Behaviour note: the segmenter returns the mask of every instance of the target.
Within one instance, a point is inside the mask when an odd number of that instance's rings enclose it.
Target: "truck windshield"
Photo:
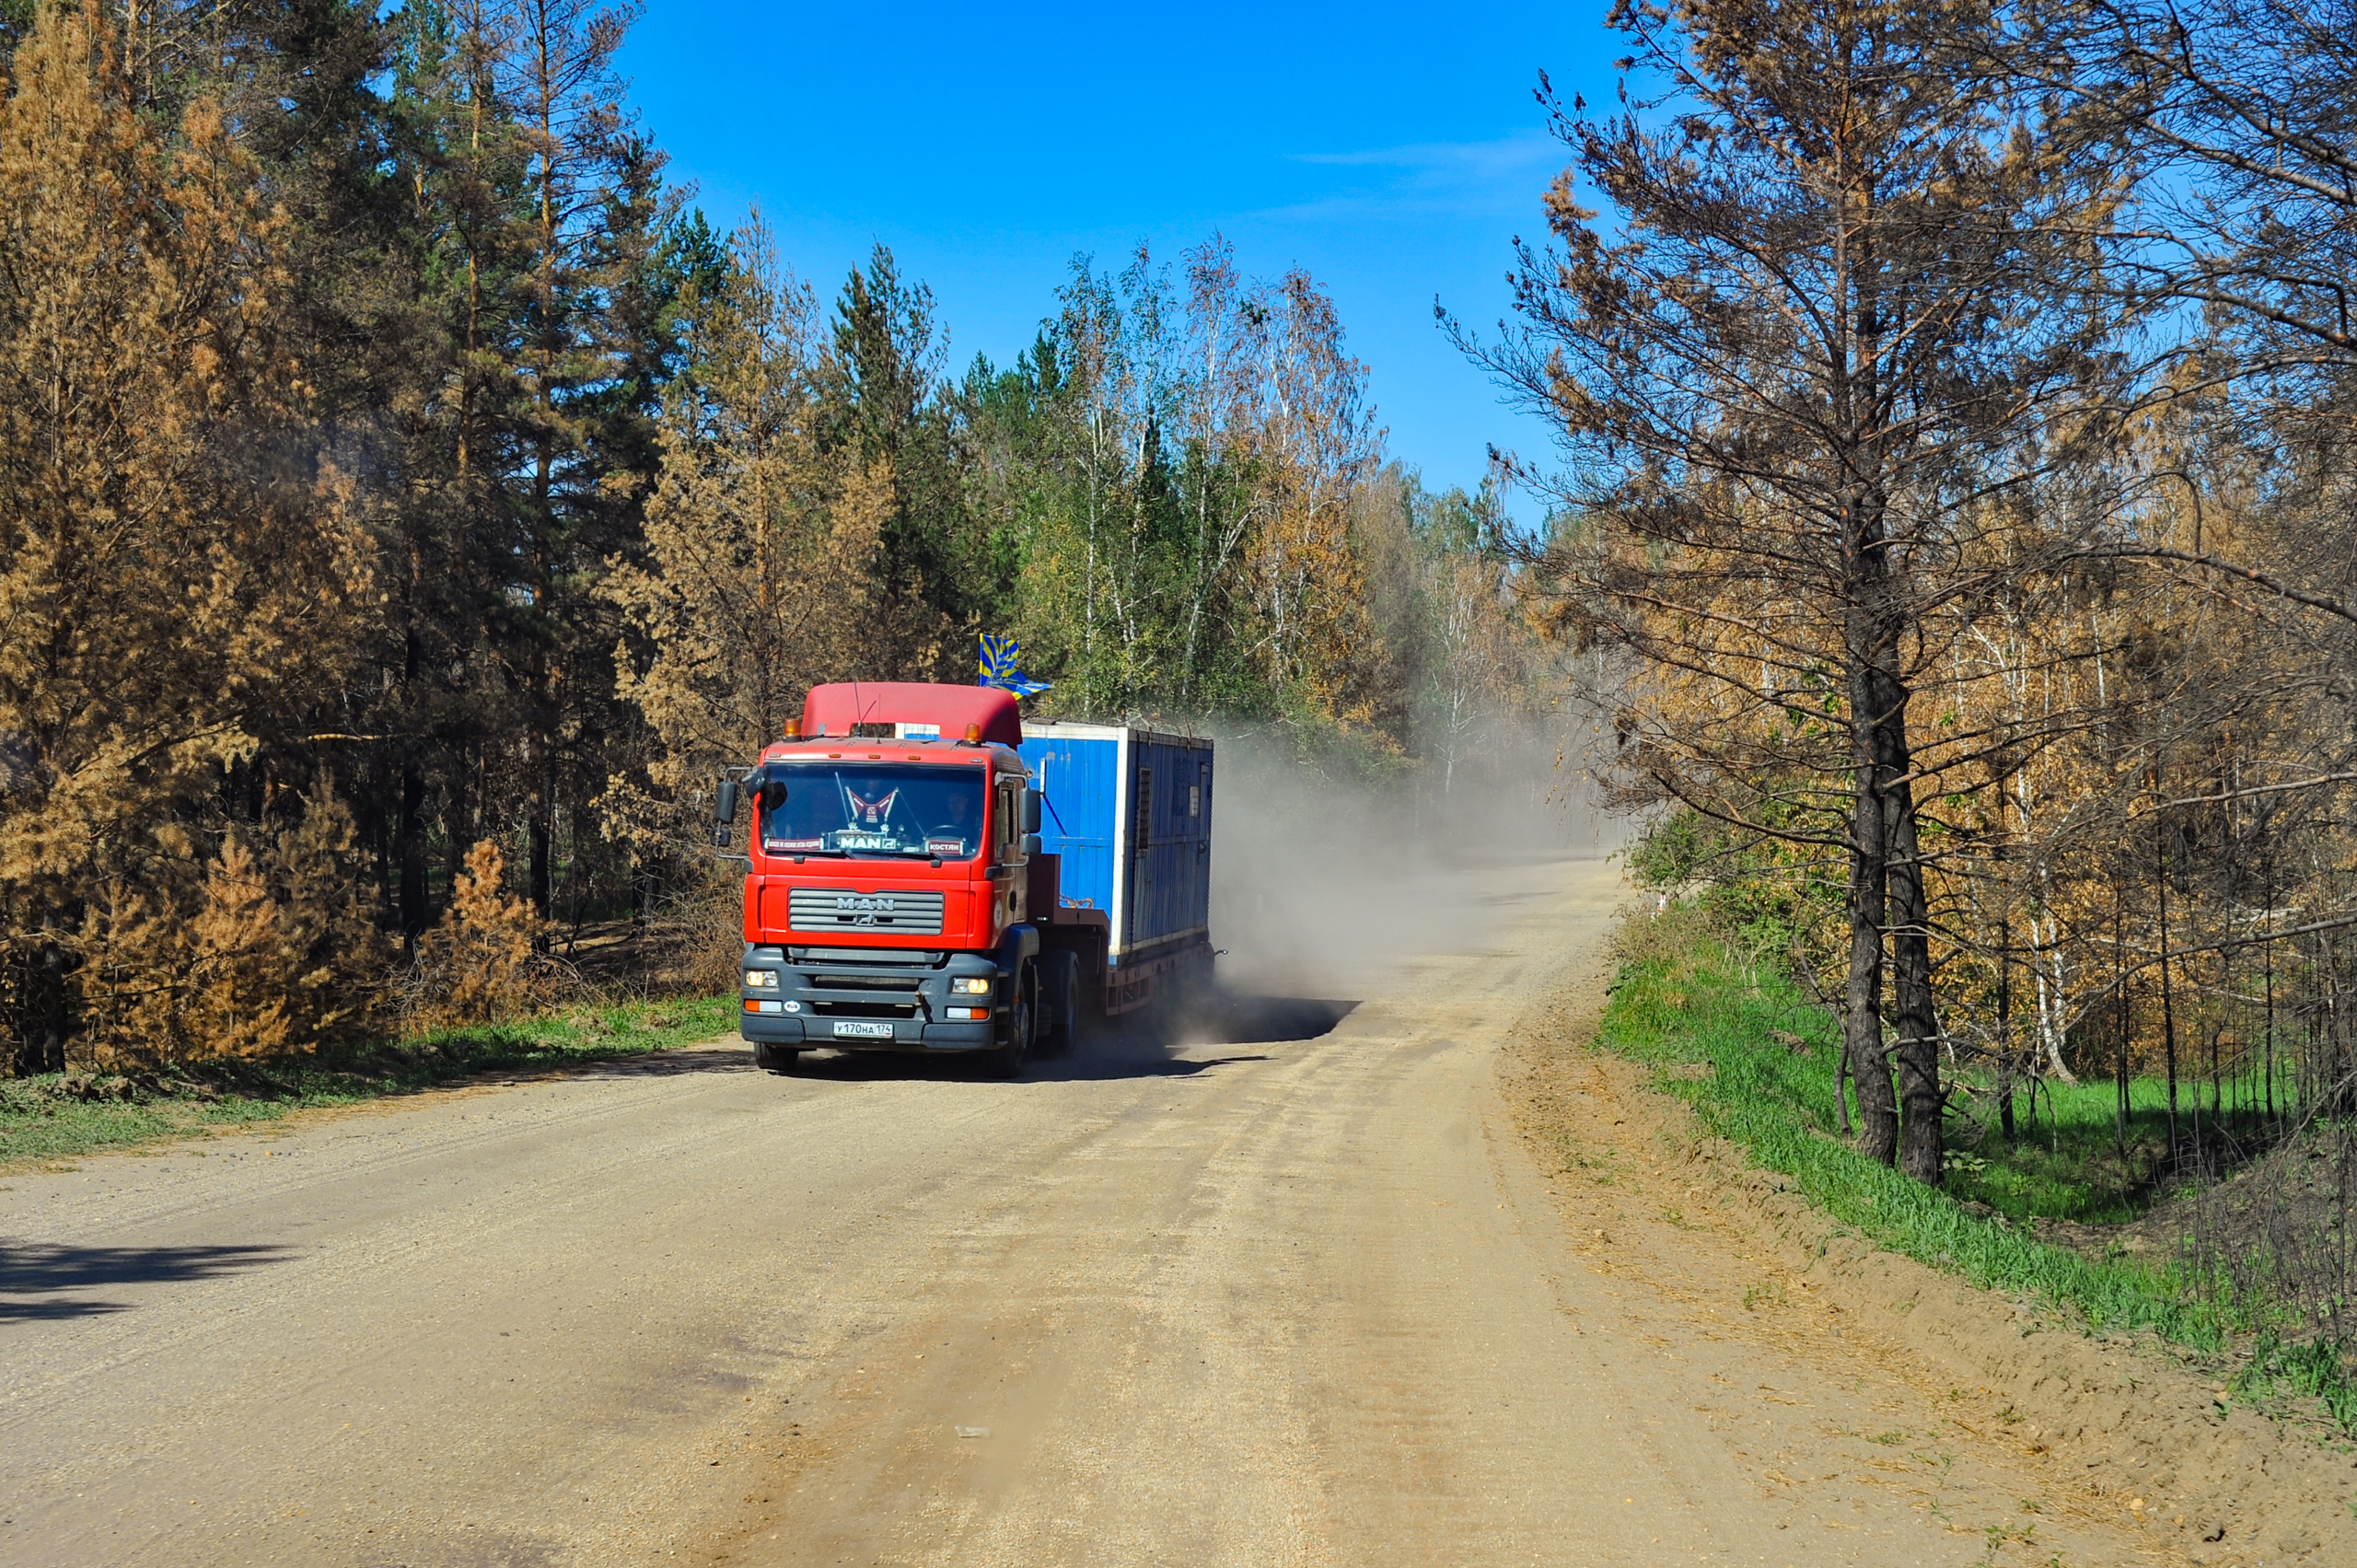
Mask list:
[[[774,798],[773,784],[784,786],[785,798],[760,813],[761,848],[769,854],[844,854],[970,859],[981,853],[984,775],[981,767],[772,761],[752,780],[757,800]]]

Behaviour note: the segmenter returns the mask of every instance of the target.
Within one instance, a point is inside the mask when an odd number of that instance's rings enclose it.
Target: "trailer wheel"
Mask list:
[[[769,1042],[753,1042],[753,1060],[757,1068],[772,1074],[783,1074],[790,1073],[800,1053],[799,1049]]]
[[[1076,955],[1065,949],[1045,953],[1039,960],[1044,1051],[1061,1056],[1074,1050],[1078,1042],[1080,1027],[1079,967]]]
[[[1013,1078],[1031,1054],[1039,1016],[1039,986],[1036,965],[1027,961],[1022,965],[1016,980],[1015,998],[1009,1011],[1005,1043],[983,1054],[985,1070],[993,1077]]]

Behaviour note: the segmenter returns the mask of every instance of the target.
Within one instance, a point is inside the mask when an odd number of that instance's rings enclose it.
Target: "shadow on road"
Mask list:
[[[1139,1033],[1161,1044],[1176,1046],[1295,1042],[1321,1038],[1334,1029],[1358,1007],[1359,1002],[1216,991],[1191,1003],[1178,1005],[1167,1010],[1149,1009],[1131,1019],[1113,1020],[1115,1028]]]
[[[1268,1060],[1261,1053],[1199,1057],[1188,1053],[1208,1047],[1298,1042],[1325,1036],[1359,1005],[1353,1001],[1213,992],[1184,1003],[1157,1006],[1091,1025],[1078,1049],[1060,1056],[1035,1057],[1019,1075],[1026,1082],[1097,1081],[1132,1077],[1190,1076],[1214,1067]],[[970,1054],[834,1051],[814,1046],[796,1062],[791,1075],[814,1081],[853,1083],[981,1076],[985,1068]],[[567,1079],[624,1079],[724,1073],[755,1073],[749,1046],[726,1040],[564,1068]]]
[[[1129,1078],[1192,1076],[1214,1068],[1271,1060],[1266,1052],[1203,1056],[1190,1054],[1207,1047],[1289,1043],[1322,1038],[1355,1009],[1357,1002],[1215,993],[1184,1003],[1093,1023],[1075,1050],[1058,1055],[1033,1057],[1019,1075],[1020,1081],[1038,1083],[1103,1081]],[[791,1075],[817,1081],[863,1082],[978,1076],[985,1069],[972,1056],[830,1051],[814,1048],[795,1063]]]
[[[749,1048],[737,1040],[722,1042],[656,1051],[564,1068],[562,1075],[570,1079],[668,1077],[687,1074],[734,1072],[753,1072]]]
[[[61,1320],[127,1310],[131,1304],[66,1295],[114,1286],[192,1282],[266,1265],[291,1256],[292,1249],[273,1246],[196,1246],[145,1248],[80,1247],[66,1245],[21,1246],[0,1243],[0,1321]]]

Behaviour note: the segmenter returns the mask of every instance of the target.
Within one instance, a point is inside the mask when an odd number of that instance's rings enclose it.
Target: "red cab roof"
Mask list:
[[[981,740],[1018,748],[1023,738],[1017,701],[1011,692],[985,687],[908,682],[851,682],[816,685],[807,692],[802,722],[802,736],[814,738],[822,729],[830,737],[848,736],[853,724],[922,724],[936,726],[943,740],[963,739],[969,726],[980,726]]]

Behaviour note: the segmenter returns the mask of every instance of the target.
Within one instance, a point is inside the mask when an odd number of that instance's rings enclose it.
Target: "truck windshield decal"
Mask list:
[[[897,801],[899,793],[897,789],[875,798],[864,798],[855,791],[845,785],[844,794],[853,818],[871,827],[877,826],[888,816]]]
[[[887,855],[968,860],[981,853],[985,770],[977,766],[772,761],[764,765],[753,782],[757,800],[772,801],[781,787],[784,797],[761,812],[760,842],[765,854]]]

